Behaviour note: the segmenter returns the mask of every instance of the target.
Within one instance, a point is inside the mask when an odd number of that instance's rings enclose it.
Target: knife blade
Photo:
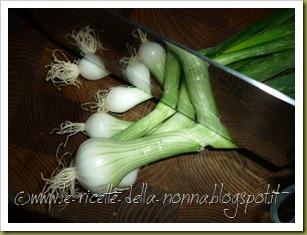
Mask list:
[[[212,90],[221,121],[228,131],[232,139],[240,146],[254,153],[277,166],[281,167],[286,165],[293,161],[294,153],[294,147],[295,103],[293,99],[261,83],[243,75],[223,65],[219,64],[195,51],[168,38],[146,27],[121,17],[117,16],[111,14],[114,19],[121,21],[122,27],[126,28],[126,32],[132,32],[133,29],[139,28],[148,34],[150,40],[162,43],[171,43],[187,51],[197,57],[205,61],[209,64],[209,73]],[[208,123],[207,127],[222,135],[223,135],[217,127]],[[201,124],[206,125],[206,123]]]
[[[118,62],[123,56],[127,56],[126,44],[139,45],[130,34],[134,29],[139,28],[147,33],[150,40],[156,41],[165,44],[165,42],[171,43],[189,52],[209,64],[209,69],[210,81],[215,101],[219,114],[219,118],[228,131],[232,139],[240,146],[254,153],[258,156],[280,167],[287,165],[294,159],[295,107],[294,100],[271,88],[263,84],[253,80],[202,55],[192,49],[187,47],[156,32],[145,26],[136,23],[130,20],[114,14],[108,10],[104,9],[96,9],[96,13],[100,12],[104,15],[103,20],[92,17],[85,18],[89,25],[98,31],[103,31],[102,40],[107,50],[99,54],[106,66],[111,72],[119,77],[123,77]],[[49,10],[48,14],[32,11],[42,27],[54,30],[48,34],[57,42],[65,48],[71,47],[68,43],[63,43],[65,40],[64,35],[73,29],[77,29],[85,26],[83,22],[75,21],[61,20],[61,17],[80,18],[80,15],[71,9],[68,15],[65,9],[54,11]],[[153,95],[159,100],[162,90],[153,79],[152,86],[155,91]],[[220,134],[218,129],[208,123],[207,127],[215,131]],[[52,21],[53,25],[50,28],[50,21],[47,16],[57,20]],[[56,22],[58,22],[57,27],[53,27]]]

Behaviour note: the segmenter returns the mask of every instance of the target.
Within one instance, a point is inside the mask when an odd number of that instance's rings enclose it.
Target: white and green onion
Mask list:
[[[137,56],[140,62],[144,64],[150,71],[161,85],[163,85],[164,71],[165,64],[166,58],[166,53],[163,47],[158,43],[148,40],[147,35],[146,33],[139,29],[138,29],[134,31],[133,32],[133,36],[137,38],[141,41],[141,44],[137,52]]]
[[[151,81],[150,72],[148,68],[142,63],[139,60],[135,48],[131,47],[132,46],[127,46],[130,56],[128,57],[123,57],[119,62],[120,65],[123,72],[124,77],[126,78],[129,83],[147,93],[147,94],[151,94]]]
[[[92,29],[88,25],[77,32],[74,31],[70,34],[65,36],[70,39],[73,45],[75,45],[81,52],[82,57],[80,60],[70,61],[66,56],[63,51],[57,49],[53,51],[53,62],[45,67],[50,69],[47,74],[46,81],[50,81],[56,86],[60,89],[60,87],[68,85],[73,85],[78,87],[81,83],[78,79],[79,75],[88,80],[92,80],[92,81],[100,79],[109,75],[110,73],[106,68],[102,60],[96,53],[104,49],[98,37]]]
[[[66,134],[70,136],[74,135],[80,132],[85,134],[91,138],[110,138],[121,131],[127,128],[132,122],[118,119],[105,112],[98,112],[93,114],[88,118],[86,122],[74,123],[70,121],[66,121],[62,123],[55,133],[62,135],[62,134]]]
[[[76,180],[85,188],[98,195],[105,193],[111,186],[114,188],[118,187],[124,178],[130,173],[144,165],[182,153],[195,152],[201,151],[205,147],[209,145],[214,147],[233,148],[237,147],[230,141],[218,135],[214,132],[200,124],[195,124],[194,126],[181,130],[153,135],[130,141],[120,142],[114,140],[93,138],[87,140],[81,144],[76,154],[73,167],[66,168],[61,171],[55,176],[50,179],[48,187],[54,191],[61,182],[65,181],[67,188],[71,187],[72,182]]]
[[[127,111],[131,109],[137,105],[152,98],[152,96],[135,87],[125,86],[116,86],[106,90],[101,90],[97,91],[94,97],[94,102],[87,102],[82,104],[82,108],[87,111],[92,111],[96,112],[103,111],[107,112],[108,111],[116,113],[122,113]]]

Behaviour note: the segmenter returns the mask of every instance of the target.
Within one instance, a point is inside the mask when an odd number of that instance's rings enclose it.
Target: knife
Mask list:
[[[209,74],[212,91],[219,114],[220,121],[225,126],[231,137],[240,147],[244,148],[278,167],[283,167],[294,161],[295,129],[295,104],[293,99],[261,83],[251,79],[202,55],[201,54],[158,33],[146,27],[120,16],[114,14],[108,10],[99,9],[104,16],[103,20],[91,19],[88,23],[95,29],[100,29],[104,32],[102,40],[105,46],[108,50],[99,55],[109,70],[118,77],[122,77],[121,71],[118,62],[120,58],[127,55],[127,51],[126,47],[127,43],[137,46],[137,43],[131,35],[132,31],[138,28],[147,33],[149,39],[165,45],[166,42],[171,43],[185,50],[209,64]],[[77,29],[85,26],[83,21],[79,28],[76,22],[71,22],[70,25],[62,25],[67,21],[61,21],[61,16],[66,17],[62,13],[52,18],[57,19],[63,30],[52,33],[54,40],[62,43],[63,39],[61,35],[65,35],[72,28]],[[161,89],[153,79],[152,86],[155,91],[153,94],[158,100],[161,95]],[[213,125],[207,124],[207,127],[222,135]],[[40,25],[47,21],[42,20],[45,16],[42,13],[39,17]],[[61,27],[52,27],[58,29]],[[56,39],[58,34],[59,40]]]
[[[145,32],[151,40],[165,44],[165,42],[171,43],[186,50],[209,64],[209,73],[212,90],[221,121],[228,131],[232,139],[240,146],[252,152],[279,167],[282,167],[290,163],[294,158],[294,150],[295,104],[293,99],[261,83],[243,75],[204,56],[199,53],[164,36],[144,26],[135,23],[127,19],[110,14],[110,17],[114,17],[114,21],[120,21],[122,26],[122,30],[131,34],[132,30],[139,28]],[[211,125],[208,123],[207,127],[222,135],[215,125]],[[130,40],[126,39],[125,43]]]

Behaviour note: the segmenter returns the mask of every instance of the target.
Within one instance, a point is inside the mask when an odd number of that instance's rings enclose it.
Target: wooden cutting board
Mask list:
[[[9,141],[9,222],[184,222],[271,222],[269,214],[270,205],[263,203],[248,205],[245,212],[245,204],[237,206],[233,203],[199,203],[175,202],[184,195],[196,194],[214,196],[222,191],[221,195],[243,193],[256,196],[267,191],[268,185],[271,193],[280,183],[280,189],[294,182],[294,165],[278,168],[243,150],[230,151],[206,150],[198,154],[188,154],[174,157],[145,166],[140,171],[137,182],[133,187],[132,195],[142,194],[146,199],[150,194],[162,199],[167,194],[173,195],[173,203],[164,202],[129,204],[124,199],[130,196],[128,191],[119,196],[123,200],[114,204],[106,203],[97,204],[83,203],[71,203],[65,206],[53,205],[49,211],[47,205],[16,205],[15,200],[19,192],[23,191],[27,194],[36,194],[42,191],[44,183],[41,178],[41,172],[45,177],[49,177],[58,164],[55,154],[58,144],[66,138],[48,133],[64,121],[84,122],[91,115],[80,108],[81,103],[91,100],[95,91],[122,83],[118,78],[112,75],[105,79],[93,82],[83,80],[80,89],[73,87],[66,87],[59,91],[51,84],[45,81],[47,70],[44,66],[51,62],[53,49],[63,49],[70,59],[75,60],[76,56],[63,42],[65,35],[58,35],[63,29],[67,32],[88,25],[94,26],[106,19],[107,13],[99,9],[44,9],[27,10],[9,9],[9,111],[8,115]],[[150,28],[176,41],[196,50],[212,46],[223,40],[249,23],[269,13],[270,9],[108,9],[114,14],[118,14]],[[118,117],[127,120],[136,120],[147,114],[154,108],[155,102],[149,101]],[[66,151],[74,154],[80,144],[86,137],[80,133],[69,139]]]

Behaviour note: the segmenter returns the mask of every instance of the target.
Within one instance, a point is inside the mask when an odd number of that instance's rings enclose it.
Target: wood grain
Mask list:
[[[9,10],[9,135],[9,201],[12,206],[16,195],[21,189],[28,193],[39,193],[44,185],[40,173],[48,177],[57,166],[55,152],[58,145],[66,137],[48,134],[64,120],[83,122],[91,114],[80,110],[80,104],[91,99],[96,90],[105,88],[121,83],[114,75],[97,82],[82,81],[81,88],[67,87],[60,91],[45,80],[47,70],[43,67],[52,60],[51,52],[60,47],[73,61],[78,55],[63,42],[63,31],[69,32],[74,29],[90,24],[98,27],[102,19],[108,21],[100,15],[104,13],[98,9],[88,9],[36,10]],[[166,194],[212,194],[216,185],[224,184],[224,192],[234,194],[242,192],[252,194],[265,193],[268,183],[273,188],[281,183],[281,188],[294,182],[294,169],[292,165],[282,168],[276,168],[245,151],[220,151],[208,149],[198,154],[188,154],[157,162],[143,167],[133,188],[135,195],[139,193],[144,182],[148,184],[148,194],[153,194],[161,198]],[[246,214],[241,205],[236,217],[232,219],[224,215],[225,204],[220,203],[201,205],[194,203],[181,203],[128,204],[124,202],[129,192],[125,192],[119,197],[122,201],[112,205],[80,203],[73,202],[65,207],[56,204],[49,212],[47,205],[28,205],[21,207],[29,212],[49,217],[51,222],[53,218],[65,222],[270,222],[269,205],[257,204],[250,205]],[[270,9],[134,9],[116,10],[108,9],[115,14],[124,16],[153,29],[176,41],[195,49],[212,46],[256,19],[269,13]],[[118,117],[128,120],[136,120],[145,115],[153,109],[155,102],[149,101]],[[85,135],[79,134],[71,137],[66,150],[74,154],[82,141],[86,139]],[[18,216],[16,211],[10,215],[11,222]],[[227,205],[232,213],[235,209],[235,205]],[[46,29],[48,24],[54,24],[53,28]],[[39,25],[35,19],[42,17]],[[59,17],[49,17],[54,14]]]

